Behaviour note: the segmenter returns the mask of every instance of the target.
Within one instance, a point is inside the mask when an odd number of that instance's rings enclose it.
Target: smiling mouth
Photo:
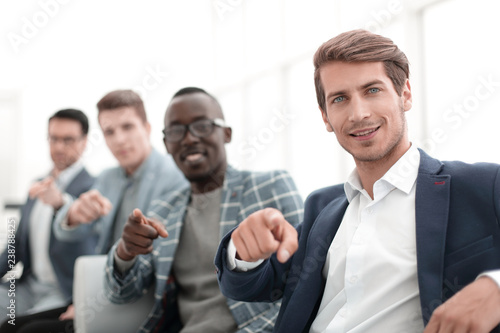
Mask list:
[[[206,155],[205,152],[196,150],[197,151],[190,151],[186,152],[181,155],[181,159],[190,164],[200,162],[205,156]]]
[[[129,151],[126,149],[120,149],[122,150],[118,150],[117,154],[121,156],[123,156],[127,155]]]
[[[368,136],[373,133],[377,131],[380,127],[381,126],[374,128],[361,131],[360,132],[352,133],[349,135],[356,137],[361,137]]]
[[[199,153],[195,153],[191,154],[187,154],[189,155],[185,156],[185,160],[191,162],[197,161],[203,157],[203,154]]]

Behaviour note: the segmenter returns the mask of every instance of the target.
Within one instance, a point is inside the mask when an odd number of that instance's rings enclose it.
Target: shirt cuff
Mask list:
[[[61,229],[67,231],[76,229],[79,226],[77,225],[69,225],[68,220],[68,215],[67,213],[61,222],[60,225],[61,225]]]
[[[500,270],[491,270],[493,271],[488,271],[480,274],[478,277],[479,278],[483,276],[486,276],[492,279],[497,285],[500,289]]]
[[[69,194],[65,192],[63,192],[62,195],[62,205],[57,209],[58,210],[54,209],[54,214],[67,204],[68,202],[72,201],[73,197]]]
[[[253,262],[249,262],[241,260],[236,259],[236,248],[232,240],[233,239],[231,239],[228,245],[227,252],[227,264],[229,269],[233,271],[241,272],[245,272],[249,270],[251,270],[257,267],[265,260],[262,259],[257,260],[259,261]]]
[[[119,273],[122,274],[129,270],[134,264],[137,259],[137,257],[135,257],[129,261],[121,259],[117,254],[116,249],[114,252],[114,264]]]

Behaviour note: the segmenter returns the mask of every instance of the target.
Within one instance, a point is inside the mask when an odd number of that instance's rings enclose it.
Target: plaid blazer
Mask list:
[[[180,330],[176,299],[176,285],[172,273],[172,265],[190,197],[190,187],[173,193],[166,202],[159,199],[147,215],[163,222],[169,234],[167,239],[155,239],[153,253],[138,256],[134,266],[124,275],[114,271],[113,260],[116,244],[109,253],[105,277],[105,295],[111,301],[118,304],[131,302],[141,297],[155,281],[155,303],[150,313],[141,326],[138,332],[151,332],[161,319],[168,321],[168,332],[176,332]],[[221,203],[220,239],[253,212],[268,207],[278,208],[290,223],[296,225],[303,219],[303,202],[290,175],[285,171],[258,172],[240,171],[228,167],[223,187]],[[238,332],[272,332],[279,309],[280,303],[247,303],[227,299],[228,306],[238,326]]]

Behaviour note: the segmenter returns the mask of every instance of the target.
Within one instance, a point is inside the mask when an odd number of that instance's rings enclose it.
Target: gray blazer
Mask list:
[[[101,217],[89,224],[82,224],[76,228],[68,229],[61,228],[61,223],[65,218],[72,202],[69,202],[59,210],[54,223],[54,232],[57,238],[61,240],[67,240],[83,239],[90,236],[98,236],[98,242],[95,250],[96,254],[105,254],[110,246],[114,218],[117,212],[118,205],[121,195],[127,184],[127,180],[121,167],[115,167],[104,171],[99,175],[93,188],[98,190],[104,197],[108,198],[112,205],[112,210],[106,215]],[[173,162],[170,156],[161,154],[154,149],[152,149],[151,153],[144,163],[146,168],[139,187],[138,200],[134,208],[138,208],[145,213],[150,207],[152,202],[156,200],[163,199],[167,197],[169,193],[187,185],[187,181],[183,175]]]

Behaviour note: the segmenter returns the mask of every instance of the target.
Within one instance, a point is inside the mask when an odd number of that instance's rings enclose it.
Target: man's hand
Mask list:
[[[57,211],[64,203],[62,193],[56,186],[54,182],[54,178],[52,176],[48,176],[48,177],[40,181],[35,182],[29,189],[29,197],[32,199],[38,199],[44,203],[51,206]]]
[[[74,304],[70,304],[65,312],[63,313],[59,316],[59,320],[63,321],[64,320],[73,320],[75,316]]]
[[[105,215],[109,213],[112,207],[112,205],[108,199],[101,195],[99,191],[95,190],[91,190],[87,192],[82,194],[81,194],[79,198],[72,204],[68,212],[68,225],[77,225],[83,223],[89,223],[95,220],[101,216]]]
[[[231,237],[237,250],[237,257],[242,260],[250,262],[269,258],[273,253],[277,252],[277,258],[282,263],[286,262],[298,249],[298,236],[297,232],[293,226],[287,222],[281,212],[273,208],[266,208],[252,214],[239,225],[233,232]]]
[[[451,298],[436,309],[433,313],[424,333],[433,333],[438,332],[443,333],[447,332],[459,333],[463,332],[470,333],[485,333],[489,332],[500,323],[500,289],[496,283],[489,277],[481,277],[457,293]]]
[[[118,257],[124,260],[131,260],[140,254],[149,254],[153,249],[153,240],[160,236],[164,238],[168,237],[168,233],[162,223],[145,217],[139,209],[135,209],[132,213],[125,224],[122,236],[116,250]]]

